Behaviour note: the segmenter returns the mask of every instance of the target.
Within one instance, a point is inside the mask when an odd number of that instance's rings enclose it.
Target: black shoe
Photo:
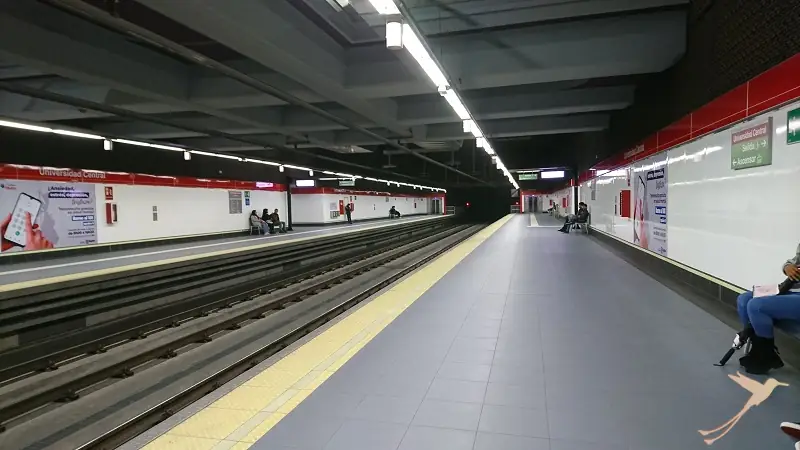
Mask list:
[[[766,374],[772,369],[780,369],[784,364],[778,354],[774,343],[774,339],[754,336],[752,340],[752,348],[748,356],[743,365],[747,373],[754,374]]]

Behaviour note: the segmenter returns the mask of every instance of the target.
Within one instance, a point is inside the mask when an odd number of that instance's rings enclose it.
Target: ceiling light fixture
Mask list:
[[[386,15],[390,15],[401,14],[397,7],[393,0],[369,0],[370,4],[374,7],[379,14]]]
[[[449,81],[409,21],[408,16],[397,20],[403,21],[401,33],[402,45],[416,61],[451,107],[457,116],[461,119],[464,133],[470,133],[477,139],[481,141],[478,146],[483,148],[488,155],[497,157],[496,153],[489,143],[477,122],[471,115],[456,91],[450,87]],[[380,14],[401,14],[393,0],[369,0]],[[389,44],[389,34],[387,21],[387,47]],[[509,175],[509,181],[516,186],[516,182]]]
[[[201,155],[205,156],[214,157],[239,161],[243,161],[243,158],[231,155],[215,153],[196,150],[189,151],[193,154]]]
[[[433,83],[433,84],[441,89],[449,86],[446,77],[435,62],[430,56],[422,43],[417,36],[412,28],[406,23],[404,23],[402,33],[403,45],[417,62]]]
[[[388,49],[393,50],[399,50],[403,48],[403,44],[402,35],[403,31],[402,16],[394,16],[386,21],[386,44]]]
[[[67,130],[56,129],[52,129],[51,132],[56,134],[74,137],[90,139],[105,139],[105,137],[97,135]]]
[[[468,120],[463,120],[463,132],[468,133],[469,133],[473,130],[474,122],[470,119],[466,119]]]
[[[22,129],[30,131],[50,133],[89,139],[102,139],[104,150],[112,150],[114,143],[151,148],[173,151],[178,151],[183,153],[184,160],[189,161],[193,154],[265,165],[277,166],[280,172],[284,172],[285,167],[308,172],[311,177],[315,171],[310,168],[279,163],[257,159],[245,158],[227,154],[188,149],[180,147],[127,139],[107,138],[102,136],[70,130],[53,129],[46,127],[18,122],[4,120],[0,120],[0,127]],[[365,177],[358,175],[337,173],[330,171],[322,171],[323,174],[339,176],[350,179],[360,179]],[[365,179],[378,182],[393,183],[398,186],[406,186],[411,187],[416,185],[407,183],[371,178]],[[433,191],[448,192],[444,189],[422,186],[418,187]]]
[[[447,89],[442,95],[445,99],[450,105],[453,110],[458,116],[461,120],[471,120],[470,115],[466,108],[463,104],[455,91],[451,89]]]

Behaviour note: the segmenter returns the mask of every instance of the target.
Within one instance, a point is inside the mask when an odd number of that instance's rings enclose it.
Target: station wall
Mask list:
[[[780,282],[784,278],[780,271],[782,264],[793,255],[800,239],[797,222],[800,218],[800,204],[797,200],[800,179],[800,100],[779,108],[756,115],[720,130],[633,163],[618,167],[580,184],[579,197],[589,205],[594,229],[657,253],[739,287],[749,288],[754,285]]]
[[[571,186],[551,193],[540,195],[538,198],[540,202],[539,211],[547,211],[550,207],[551,201],[558,206],[559,214],[563,216],[567,214],[572,213],[574,204],[576,203],[574,197],[574,190]]]
[[[388,217],[388,211],[393,205],[404,216],[410,215],[429,214],[431,210],[431,199],[436,198],[444,200],[443,194],[422,194],[418,196],[411,194],[402,195],[385,192],[364,191],[328,188],[299,188],[293,190],[292,198],[293,206],[293,222],[297,224],[337,223],[346,221],[345,216],[332,217],[330,211],[339,211],[339,202],[348,203],[353,203],[354,207],[352,217],[354,221],[361,220],[380,219]]]
[[[246,181],[140,174],[133,173],[10,164],[0,164],[0,231],[3,235],[0,253],[7,253],[175,237],[239,232],[248,230],[250,213],[253,209],[260,215],[263,209],[278,209],[282,219],[288,222],[288,204],[287,185],[265,181]],[[387,217],[390,206],[394,204],[403,215],[428,214],[432,197],[443,199],[443,194],[410,194],[318,188],[314,190],[293,194],[293,221],[297,223],[318,224],[345,221],[344,217],[331,218],[330,204],[338,205],[340,200],[355,203],[355,220]],[[25,224],[25,212],[31,214],[32,224]]]
[[[262,208],[277,209],[286,217],[286,191],[265,191],[257,190],[249,191],[250,206],[242,205],[241,213],[231,214],[229,210],[229,190],[225,189],[150,186],[114,185],[96,184],[97,199],[103,199],[105,186],[114,187],[114,199],[118,207],[118,222],[108,225],[101,217],[97,225],[97,237],[99,243],[107,243],[202,234],[209,234],[241,231],[248,228],[250,212],[255,208],[260,216]]]

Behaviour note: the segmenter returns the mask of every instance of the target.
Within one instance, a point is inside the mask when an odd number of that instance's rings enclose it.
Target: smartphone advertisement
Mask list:
[[[38,181],[0,180],[0,232],[2,236],[1,252],[31,251],[93,244],[97,242],[96,205],[95,190],[94,184],[82,183],[65,183]]]
[[[667,235],[667,164],[649,163],[633,173],[634,182],[633,243],[667,257],[668,242]]]

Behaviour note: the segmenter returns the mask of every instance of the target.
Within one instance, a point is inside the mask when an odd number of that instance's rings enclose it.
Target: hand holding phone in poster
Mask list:
[[[5,252],[15,247],[23,247],[24,251],[49,249],[54,248],[53,244],[42,234],[37,225],[32,223],[32,218],[30,212],[24,212],[23,216],[22,229],[19,236],[23,239],[16,239],[13,241],[7,238],[8,227],[15,215],[9,214],[0,224],[0,234],[3,236],[0,251]]]

